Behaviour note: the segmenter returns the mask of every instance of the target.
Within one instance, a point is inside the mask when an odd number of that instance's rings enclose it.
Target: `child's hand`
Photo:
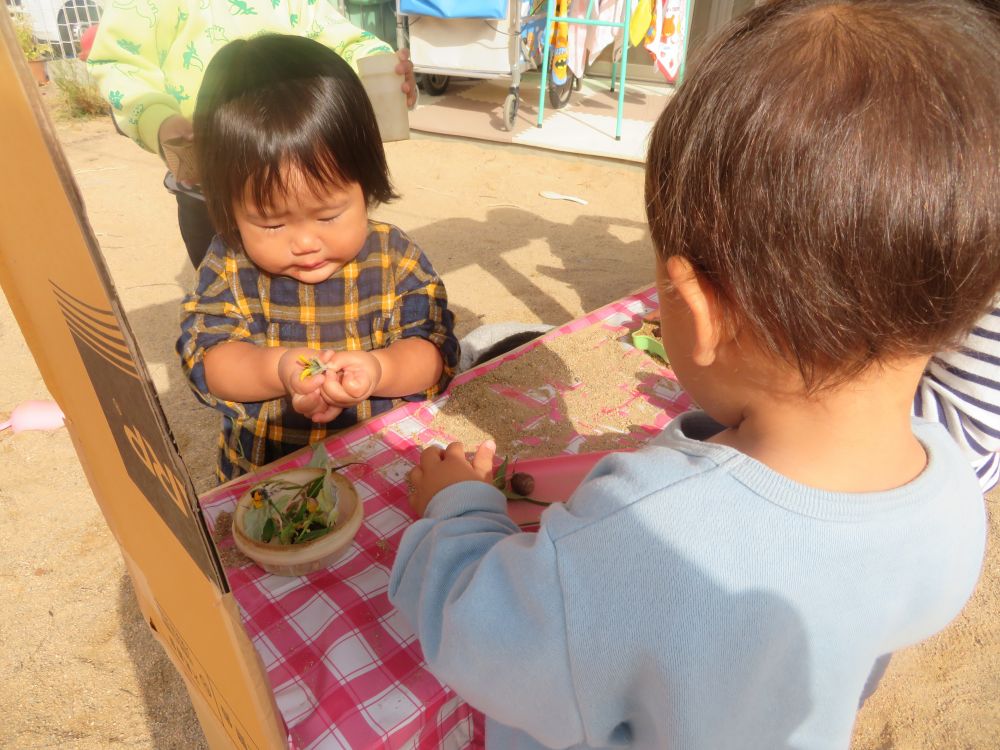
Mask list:
[[[471,461],[466,457],[463,444],[458,442],[451,443],[446,449],[431,446],[422,452],[419,466],[413,468],[408,476],[412,489],[409,499],[411,507],[417,514],[422,516],[431,500],[438,492],[451,485],[464,481],[481,481],[492,485],[493,464],[496,447],[494,440],[488,440],[480,445]]]
[[[333,352],[316,350],[305,348],[288,349],[279,359],[278,368],[279,377],[291,400],[292,409],[318,423],[325,423],[333,420],[343,411],[342,407],[330,403],[324,399],[322,387],[328,375],[321,373],[303,377],[304,368],[299,358],[316,359],[325,364],[331,357]]]
[[[328,404],[342,408],[350,407],[367,399],[373,394],[381,379],[382,371],[380,362],[371,352],[361,351],[327,352],[330,356],[327,362],[328,369],[322,385],[322,397]]]

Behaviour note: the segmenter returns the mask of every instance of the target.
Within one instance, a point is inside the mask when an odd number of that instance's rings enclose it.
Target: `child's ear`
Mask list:
[[[708,366],[714,363],[719,347],[725,338],[722,313],[718,296],[710,283],[696,272],[688,260],[680,256],[672,256],[666,262],[666,275],[671,285],[687,308],[691,316],[694,330],[693,362],[700,366]]]

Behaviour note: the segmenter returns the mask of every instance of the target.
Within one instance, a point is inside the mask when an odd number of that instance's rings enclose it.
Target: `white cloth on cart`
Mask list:
[[[610,27],[589,26],[574,24],[569,27],[569,56],[568,65],[572,73],[578,78],[583,78],[586,66],[593,63],[609,44],[615,42],[616,48],[621,45],[622,29]],[[625,7],[625,0],[597,0],[597,20],[616,22],[622,19]],[[572,0],[569,11],[570,17],[585,17],[590,0]]]

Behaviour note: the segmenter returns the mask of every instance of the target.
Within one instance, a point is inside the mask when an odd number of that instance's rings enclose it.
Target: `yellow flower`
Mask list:
[[[318,508],[318,504],[316,500],[311,498],[307,501],[306,506],[307,510],[311,513],[315,513]]]
[[[251,499],[252,503],[255,508],[261,508],[264,503],[264,496],[260,489],[255,489],[251,491]]]
[[[299,355],[298,362],[303,368],[299,376],[300,380],[304,380],[313,375],[325,372],[327,368],[325,364],[321,362],[316,358],[309,358],[303,355]]]

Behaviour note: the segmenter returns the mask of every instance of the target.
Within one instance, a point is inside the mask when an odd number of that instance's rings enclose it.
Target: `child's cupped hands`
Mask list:
[[[480,445],[471,460],[466,455],[463,444],[459,442],[450,443],[445,449],[435,446],[427,448],[421,453],[419,465],[411,470],[408,477],[411,489],[409,500],[411,507],[417,514],[422,516],[433,497],[439,492],[449,486],[465,481],[481,481],[492,485],[493,469],[493,461],[497,446],[493,440],[487,440]]]
[[[309,363],[314,362],[326,368],[334,353],[307,348],[292,348],[283,353],[278,364],[278,375],[290,399],[292,407],[296,412],[308,417],[315,423],[325,423],[333,420],[343,411],[343,407],[329,402],[324,398],[323,385],[327,378],[326,372],[321,369],[315,372]]]
[[[339,352],[327,352],[330,356],[326,363],[327,369],[325,378],[322,384],[322,397],[329,404],[342,408],[350,407],[371,397],[380,382],[382,375],[381,365],[377,357],[370,352],[364,351],[343,351]]]

